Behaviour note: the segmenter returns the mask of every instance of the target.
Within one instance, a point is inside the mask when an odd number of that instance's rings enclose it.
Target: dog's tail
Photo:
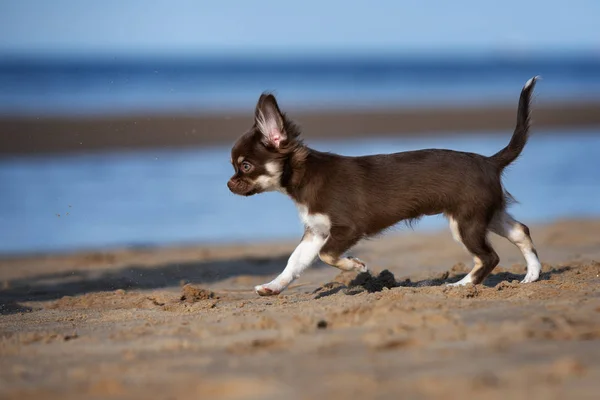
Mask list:
[[[516,127],[512,137],[508,145],[497,153],[490,157],[493,162],[502,170],[516,159],[520,154],[524,148],[528,138],[530,123],[530,108],[531,96],[536,83],[539,77],[535,76],[527,81],[521,92],[519,101]]]

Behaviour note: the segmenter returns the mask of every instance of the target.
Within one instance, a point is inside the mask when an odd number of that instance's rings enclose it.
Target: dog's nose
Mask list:
[[[232,181],[233,180],[229,180],[227,183],[227,187],[228,187],[230,191],[233,191],[233,187],[234,185]]]

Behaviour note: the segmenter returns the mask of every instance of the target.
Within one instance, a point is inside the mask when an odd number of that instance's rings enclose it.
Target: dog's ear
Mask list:
[[[257,104],[255,112],[255,124],[262,135],[262,142],[268,147],[279,149],[282,143],[288,139],[285,130],[284,117],[280,111],[275,97],[271,94],[264,93],[260,97]]]

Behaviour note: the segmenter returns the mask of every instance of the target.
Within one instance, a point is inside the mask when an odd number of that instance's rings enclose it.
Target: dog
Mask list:
[[[502,186],[502,171],[519,156],[527,142],[529,133],[531,98],[538,76],[528,80],[522,89],[518,105],[516,127],[508,145],[492,156],[442,149],[432,149],[352,157],[314,150],[305,145],[300,136],[300,129],[280,109],[275,97],[269,93],[263,93],[256,104],[253,126],[237,140],[230,151],[234,174],[226,185],[236,195],[249,196],[268,191],[279,191],[290,197],[297,206],[304,229],[302,240],[291,255],[284,270],[273,281],[253,288],[261,296],[278,295],[319,257],[325,263],[344,271],[367,272],[367,265],[362,261],[345,253],[362,239],[374,236],[402,221],[412,222],[423,216],[443,214],[448,218],[453,237],[471,253],[474,259],[474,267],[464,278],[452,285],[480,284],[499,263],[499,257],[487,239],[488,232],[493,232],[507,239],[519,248],[526,260],[527,272],[522,284],[539,280],[541,265],[527,226],[513,218],[506,210],[513,197]]]

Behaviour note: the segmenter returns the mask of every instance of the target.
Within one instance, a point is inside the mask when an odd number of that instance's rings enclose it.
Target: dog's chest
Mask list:
[[[328,216],[324,214],[319,213],[315,213],[311,214],[306,206],[299,204],[297,206],[299,214],[300,219],[305,227],[314,233],[318,233],[324,235],[328,235],[330,231],[331,227],[331,222]]]

